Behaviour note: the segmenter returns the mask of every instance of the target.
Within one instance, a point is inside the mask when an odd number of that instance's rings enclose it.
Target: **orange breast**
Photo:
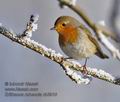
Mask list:
[[[78,35],[77,28],[69,27],[67,27],[61,31],[59,35],[59,41],[64,45],[67,43],[72,43],[70,44],[77,42],[78,38]]]

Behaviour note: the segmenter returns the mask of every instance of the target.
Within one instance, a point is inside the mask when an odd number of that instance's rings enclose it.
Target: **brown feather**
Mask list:
[[[85,30],[86,33],[89,39],[89,41],[90,39],[92,43],[93,42],[96,47],[97,50],[96,55],[99,56],[99,57],[104,59],[105,58],[109,58],[106,54],[102,53],[104,52],[102,51],[100,46],[96,39],[92,36],[91,32],[83,25],[80,25],[80,28]]]

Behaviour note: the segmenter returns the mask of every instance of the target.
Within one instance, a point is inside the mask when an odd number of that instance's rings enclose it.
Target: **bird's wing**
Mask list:
[[[89,39],[89,41],[90,39],[92,43],[93,41],[93,43],[96,47],[97,51],[96,55],[97,55],[102,58],[108,58],[108,56],[103,53],[100,46],[98,42],[92,35],[92,33],[87,29],[89,28],[87,28],[83,25],[81,23],[80,28],[84,30],[87,35]]]

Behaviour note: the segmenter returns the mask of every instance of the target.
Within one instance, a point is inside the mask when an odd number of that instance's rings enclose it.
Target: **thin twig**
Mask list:
[[[110,24],[111,28],[115,33],[117,38],[117,41],[120,42],[120,25],[119,27],[120,21],[120,0],[116,0],[112,1],[112,6],[109,19]]]

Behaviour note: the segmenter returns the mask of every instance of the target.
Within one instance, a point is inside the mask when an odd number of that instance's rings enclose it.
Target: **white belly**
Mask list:
[[[93,55],[96,51],[96,47],[93,43],[89,42],[87,42],[84,40],[77,42],[77,45],[76,43],[72,44],[68,44],[65,46],[61,46],[60,44],[60,46],[63,51],[68,57],[73,57],[71,58],[78,59],[87,58]]]

